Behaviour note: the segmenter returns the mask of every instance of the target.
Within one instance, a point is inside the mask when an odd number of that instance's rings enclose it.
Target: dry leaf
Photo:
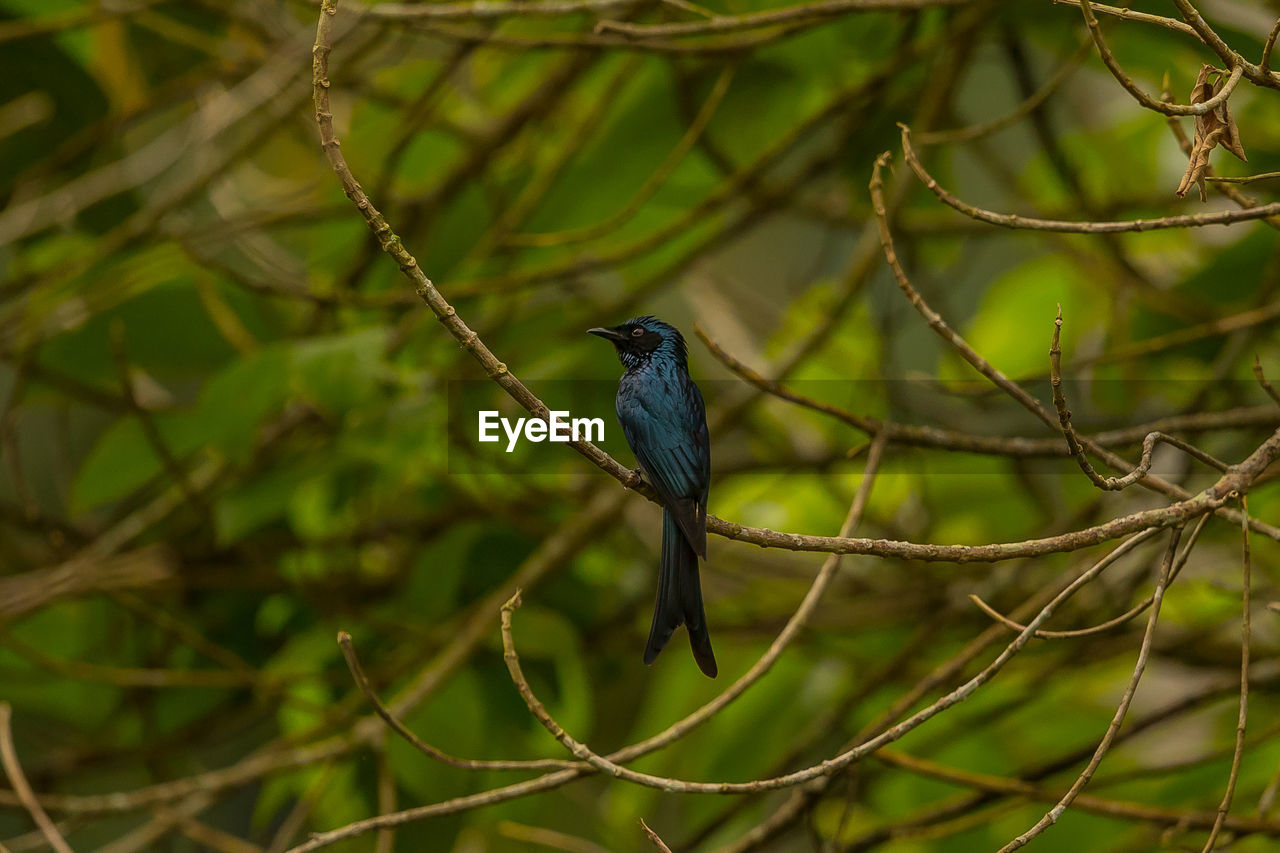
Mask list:
[[[1247,162],[1247,158],[1240,140],[1238,128],[1230,112],[1228,103],[1224,102],[1215,112],[1220,113],[1219,120],[1226,130],[1219,144],[1243,162]]]
[[[1198,187],[1201,200],[1207,201],[1205,177],[1209,167],[1209,156],[1214,147],[1220,145],[1241,160],[1247,161],[1236,124],[1230,112],[1226,101],[1210,112],[1195,117],[1195,135],[1187,169],[1177,190],[1177,195],[1184,196],[1194,182]],[[1208,79],[1213,67],[1205,64],[1201,69],[1191,93],[1190,103],[1195,104],[1206,102],[1216,95],[1225,83],[1225,78],[1220,75],[1217,84],[1209,84]]]

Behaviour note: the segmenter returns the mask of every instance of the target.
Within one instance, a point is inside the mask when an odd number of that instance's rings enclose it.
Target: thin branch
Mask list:
[[[652,828],[649,827],[642,817],[639,822],[646,836],[656,849],[661,853],[672,853],[671,849]]]
[[[1104,633],[1126,623],[1146,610],[1155,600],[1154,592],[1125,613],[1099,624],[1085,628],[1059,631],[1045,629],[1037,631],[1035,637],[1042,639],[1074,639]],[[1170,574],[1168,585],[1172,584],[1183,568],[1203,529],[1211,516],[1205,515],[1199,519],[1188,538]],[[999,612],[974,593],[968,597],[980,609],[994,620],[1014,631],[1023,631],[1026,626]]]
[[[1253,370],[1255,377],[1265,392],[1280,406],[1280,394],[1267,379],[1263,370],[1259,357],[1255,355]]]
[[[1242,67],[1248,79],[1255,84],[1272,88],[1280,88],[1280,75],[1248,62],[1225,42],[1209,25],[1189,0],[1172,0],[1183,18],[1210,48],[1214,50],[1226,65]]]
[[[349,738],[333,737],[319,743],[298,747],[265,750],[230,766],[148,786],[131,791],[81,795],[41,794],[38,799],[45,808],[73,814],[97,814],[127,812],[206,792],[215,792],[255,781],[262,776],[314,764],[345,755],[355,750],[358,745]],[[0,804],[8,804],[5,792],[0,791]]]
[[[1185,452],[1200,461],[1222,472],[1227,471],[1229,466],[1205,452],[1184,441],[1160,432],[1151,432],[1144,439],[1139,463],[1131,472],[1122,477],[1104,477],[1097,473],[1089,461],[1072,425],[1071,416],[1062,388],[1060,334],[1063,323],[1061,305],[1058,305],[1050,352],[1050,370],[1052,394],[1062,431],[1072,455],[1081,469],[1094,485],[1106,491],[1119,491],[1145,478],[1150,472],[1156,442],[1162,442]]]
[[[539,0],[533,3],[526,0],[471,0],[467,2],[415,3],[399,3],[395,2],[371,4],[351,3],[350,7],[372,18],[395,21],[455,19],[482,20],[506,17],[556,17],[584,13],[598,13],[657,4],[655,0]]]
[[[1019,780],[955,769],[887,748],[876,755],[878,761],[925,776],[980,790],[1007,796],[1054,801],[1058,796],[1034,784]],[[1162,808],[1145,804],[1109,800],[1088,795],[1082,795],[1075,799],[1075,807],[1081,811],[1118,818],[1148,821],[1171,826],[1206,827],[1212,824],[1214,817],[1211,813]],[[1228,828],[1241,833],[1263,833],[1274,836],[1280,833],[1280,823],[1249,817],[1228,818]]]
[[[735,16],[719,16],[706,21],[664,24],[639,24],[617,21],[602,21],[596,26],[597,31],[616,33],[633,38],[669,38],[707,35],[806,22],[820,22],[852,13],[884,11],[912,11],[927,8],[960,5],[968,0],[814,0],[810,2]]]
[[[6,624],[0,622],[0,640],[17,654],[31,661],[43,669],[78,680],[106,683],[122,687],[163,688],[211,688],[215,689],[252,686],[266,693],[279,693],[289,679],[302,677],[300,673],[269,675],[248,670],[134,668],[94,664],[79,660],[58,658],[38,646],[28,644],[12,633]]]
[[[610,851],[586,839],[541,827],[528,825],[509,820],[501,820],[495,827],[496,832],[500,835],[525,844],[534,844],[569,853],[610,853]]]
[[[97,848],[96,853],[137,853],[155,849],[158,841],[176,829],[181,821],[196,815],[210,806],[214,799],[206,794],[197,794],[190,797],[183,803],[173,808],[160,809],[148,820],[114,841]]]
[[[539,778],[498,789],[366,820],[332,832],[291,852],[298,853],[321,848],[340,840],[387,826],[393,826],[488,806],[559,787],[580,777],[580,771],[559,771]],[[933,671],[875,722],[866,727],[849,745],[856,745],[861,737],[883,729],[884,724],[916,703],[923,695],[956,675],[994,640],[998,634],[992,629],[967,646],[961,653]],[[821,792],[834,776],[814,781],[813,787],[795,792],[782,809],[731,849],[739,851],[753,849],[759,841],[770,838],[801,814],[810,800],[810,790]],[[1133,734],[1179,711],[1197,707],[1223,690],[1216,685],[1164,709],[1131,728],[1129,734]],[[1088,571],[1095,576],[1125,553],[1159,532],[1150,530],[1132,537],[1111,552]],[[628,748],[609,756],[616,761],[629,761],[643,754],[635,748]],[[1252,675],[1260,683],[1270,683],[1277,678],[1275,667],[1267,667],[1265,671]],[[1050,593],[1029,602],[1030,612],[1052,601],[1056,594]],[[1226,826],[1234,829],[1243,826],[1248,819],[1230,817]],[[1269,832],[1280,827],[1257,821],[1254,831]],[[1202,823],[1206,827],[1213,821],[1210,815]],[[1176,822],[1183,813],[1176,813],[1171,822]],[[1059,764],[1052,764],[1045,773],[1051,772]]]
[[[423,741],[395,717],[391,713],[376,694],[366,675],[355,651],[350,634],[345,631],[339,631],[337,640],[355,682],[381,719],[398,735],[417,749],[432,759],[452,767],[469,770],[556,770],[579,766],[576,762],[549,759],[524,761],[516,760],[473,760],[454,757]]]
[[[1072,365],[1082,366],[1114,363],[1121,360],[1141,357],[1174,347],[1180,346],[1236,330],[1271,324],[1280,319],[1280,301],[1181,329],[1118,347],[1097,356],[1073,360]]]
[[[0,23],[0,43],[51,34],[61,33],[77,28],[89,26],[121,17],[130,16],[159,4],[162,0],[137,0],[132,3],[102,3],[76,7],[35,18],[17,18]]]
[[[1081,61],[1088,51],[1088,43],[1086,39],[1039,88],[1004,115],[988,121],[963,127],[921,132],[916,141],[923,145],[951,144],[984,138],[1013,125],[1035,111],[1055,93],[1077,69]]]
[[[1154,230],[1219,225],[1262,219],[1280,214],[1280,201],[1245,209],[1119,221],[1086,221],[1048,220],[989,211],[964,202],[946,190],[924,169],[911,145],[911,130],[905,125],[900,125],[905,160],[921,182],[945,204],[963,214],[979,221],[1007,228],[1072,233],[1105,233],[1142,232]]]
[[[1090,3],[1092,9],[1096,12],[1127,20],[1151,24],[1178,32],[1192,37],[1203,42],[1202,38],[1196,30],[1186,23],[1174,18],[1150,14],[1132,9],[1096,3]],[[1053,0],[1054,5],[1067,5],[1082,8],[1082,0]]]
[[[166,818],[173,817],[177,828],[186,838],[217,853],[265,853],[263,848],[231,834],[211,826],[190,816],[173,815],[170,809],[161,808],[157,810],[157,817]]]
[[[1279,429],[1245,461],[1236,466],[1212,486],[1193,497],[1163,507],[1141,511],[1100,524],[1056,536],[1011,543],[996,543],[980,545],[945,545],[783,533],[738,525],[708,515],[708,530],[728,538],[789,550],[863,554],[908,559],[955,562],[994,561],[1075,550],[1151,528],[1176,526],[1206,513],[1219,511],[1239,484],[1249,483],[1280,455],[1280,433]],[[1272,528],[1251,518],[1251,526],[1256,531]]]
[[[928,325],[940,337],[980,374],[990,381],[1051,429],[1056,429],[1054,422],[1042,405],[1032,396],[984,359],[931,308],[911,283],[897,256],[884,205],[881,171],[891,157],[886,151],[875,162],[869,187],[875,212],[882,249],[896,283],[907,299]]]
[[[329,758],[314,774],[274,832],[267,853],[281,853],[301,831],[314,811],[324,792],[328,789],[335,772],[336,762]]]
[[[37,799],[22,770],[14,745],[11,727],[11,705],[6,701],[0,701],[0,759],[15,794],[56,853],[73,853],[72,849],[61,835]]]
[[[1243,555],[1242,562],[1241,681],[1235,743],[1226,789],[1218,809],[1216,818],[1201,853],[1211,853],[1230,809],[1240,770],[1244,748],[1248,715],[1248,691],[1251,631],[1251,556],[1247,498],[1243,493],[1240,497],[1243,522],[1241,526]]]
[[[1272,180],[1280,178],[1280,172],[1268,172],[1245,176],[1231,176],[1205,175],[1206,182],[1225,184],[1239,184],[1243,185],[1266,180]]]
[[[377,798],[377,813],[382,814],[397,811],[397,784],[386,746],[387,738],[384,736],[378,746],[376,755],[377,765],[377,782],[376,786]],[[380,829],[376,835],[374,853],[394,853],[397,832],[395,826]]]
[[[1280,18],[1278,18],[1268,36],[1264,45],[1260,63],[1260,67],[1265,71],[1270,71],[1270,65],[1271,55],[1277,39],[1280,35]]]
[[[598,51],[611,50],[699,57],[712,57],[730,54],[739,55],[779,42],[809,29],[822,20],[802,20],[759,32],[747,32],[689,43],[659,39],[645,39],[605,33],[572,33],[556,32],[539,35],[527,35],[496,30],[488,26],[468,26],[436,21],[411,22],[409,26],[415,30],[465,45],[480,45],[489,48],[517,51],[544,50]]]
[[[313,50],[313,96],[322,147],[346,194],[357,207],[378,241],[380,248],[395,260],[403,274],[414,284],[416,292],[450,334],[478,361],[488,375],[514,399],[537,417],[547,421],[550,411],[487,347],[476,332],[469,328],[428,277],[354,177],[340,150],[340,143],[334,133],[329,93],[328,58],[332,49],[333,20],[337,14],[338,0],[323,0]],[[590,442],[571,441],[572,447],[625,484],[630,484],[639,479]]]
[[[976,789],[974,794],[963,795],[941,803],[931,802],[895,827],[880,826],[849,841],[848,849],[867,849],[895,838],[903,829],[936,826],[939,821],[966,814],[1003,796],[1015,797],[1019,801],[1028,797],[1053,803],[1061,797],[1060,793],[1034,785],[1088,759],[1094,750],[1090,747],[1082,752],[1074,749],[1018,773],[1016,780],[999,777],[985,777],[999,782],[1001,786],[973,785],[961,778],[947,779]],[[1178,699],[1134,720],[1117,738],[1117,743],[1131,740],[1160,724],[1178,719],[1181,715],[1203,707],[1220,696],[1235,693],[1238,689],[1237,679],[1216,677],[1212,686],[1180,694]],[[1152,809],[1148,806],[1104,800],[1082,794],[1073,805],[1079,810],[1125,818],[1186,826],[1210,827],[1214,818],[1213,813],[1171,809]],[[1257,667],[1251,675],[1254,685],[1274,683],[1280,674],[1280,667],[1270,665],[1265,668]],[[1233,830],[1277,834],[1280,824],[1244,818],[1252,823],[1250,830],[1237,823]],[[759,845],[739,844],[722,849],[721,853],[742,853]],[[893,765],[896,761],[885,754],[901,755],[895,751],[881,750],[876,757]],[[803,792],[806,796],[820,787],[815,785]],[[1095,789],[1105,783],[1100,779],[1094,782]],[[793,795],[790,802],[804,798]],[[1021,792],[1010,786],[1015,785],[1022,786]],[[1243,819],[1229,817],[1229,822]],[[982,637],[990,637],[990,629]]]
[[[513,681],[532,714],[570,752],[599,771],[636,784],[675,793],[706,794],[745,794],[794,787],[814,780],[831,776],[912,731],[935,716],[964,701],[998,674],[1011,658],[1023,649],[1043,622],[1051,616],[1059,606],[1099,575],[1112,560],[1104,559],[1076,578],[1043,607],[1020,634],[986,667],[959,686],[901,722],[874,737],[816,765],[782,775],[740,783],[718,782],[697,782],[657,776],[628,769],[612,758],[601,756],[574,738],[557,723],[533,693],[522,672],[515,649],[511,625],[513,612],[521,605],[519,591],[502,607],[502,633],[505,661]],[[318,836],[312,840],[314,845],[295,848],[295,853],[311,850],[347,836]],[[363,822],[361,831],[367,831],[380,825],[375,820]],[[314,844],[323,837],[325,844]]]
[[[1073,784],[1052,809],[1047,813],[1031,828],[1001,848],[1000,853],[1010,853],[1019,849],[1056,822],[1089,782],[1104,756],[1111,746],[1124,720],[1146,666],[1151,647],[1164,593],[1171,579],[1172,568],[1182,528],[1174,528],[1161,565],[1149,618],[1132,674],[1110,724],[1089,762]]]
[[[151,413],[137,397],[132,371],[128,356],[123,322],[117,318],[111,325],[109,334],[113,358],[115,362],[123,398],[129,408],[137,419],[145,438],[165,469],[194,509],[208,518],[210,511],[203,495],[193,487],[188,472],[176,457]]]
[[[668,179],[704,132],[728,91],[736,70],[736,65],[729,64],[722,70],[702,106],[680,139],[664,160],[622,208],[607,218],[584,227],[552,232],[511,234],[503,240],[508,245],[548,247],[587,241],[613,233],[616,229],[630,220]]]
[[[831,417],[871,436],[886,432],[890,443],[908,446],[943,449],[971,453],[1029,458],[1070,456],[1072,451],[1056,438],[1034,438],[1026,436],[986,436],[929,426],[884,421],[806,397],[776,380],[767,378],[729,352],[699,325],[695,325],[693,331],[716,359],[737,376],[764,393]],[[1196,430],[1196,421],[1178,417],[1095,434],[1091,440],[1103,448],[1140,442],[1151,433],[1175,429]],[[1261,418],[1268,407],[1247,410]],[[1280,316],[1280,305],[1270,312]],[[1270,426],[1274,420],[1267,417],[1265,423]],[[1196,418],[1204,417],[1206,413],[1199,413]]]
[[[1104,64],[1119,83],[1144,107],[1168,116],[1205,115],[1225,103],[1242,78],[1245,70],[1242,63],[1231,64],[1230,77],[1220,91],[1205,102],[1187,105],[1171,104],[1153,97],[1138,87],[1122,68],[1103,37],[1090,0],[1080,0],[1079,4],[1092,39]]]
[[[1056,431],[1062,428],[1038,401],[983,358],[934,311],[912,285],[896,254],[884,202],[882,171],[892,156],[886,151],[875,161],[869,188],[884,255],[899,288],[930,327],[976,370],[1020,404],[1031,414]],[[1146,487],[1172,497],[1187,500],[1189,493],[1179,487],[1149,474],[1140,481]],[[1086,439],[1081,444],[1117,469],[1130,471],[1134,468],[1126,460]],[[901,124],[904,151],[919,175],[923,171],[910,148],[910,131],[906,125]],[[1238,513],[1219,507],[1214,510],[1233,520],[1238,520]],[[1232,489],[1214,493],[1224,499]]]
[[[747,197],[760,196],[771,213],[782,200],[793,197],[807,169],[784,181],[764,183],[768,172],[838,117],[876,102],[896,73],[915,59],[937,48],[940,39],[927,39],[922,42],[905,42],[885,66],[868,77],[842,87],[822,104],[767,147],[765,151],[718,186],[707,196],[670,222],[622,246],[602,250],[585,259],[575,258],[526,271],[516,271],[455,282],[450,286],[457,296],[471,296],[572,279],[596,271],[610,269],[640,257],[664,245],[674,237],[685,235],[708,218]],[[833,161],[844,157],[844,146],[837,144],[829,156]],[[810,168],[820,166],[825,158],[818,158]],[[849,130],[845,129],[836,141],[842,142]],[[706,243],[698,252],[706,252]]]

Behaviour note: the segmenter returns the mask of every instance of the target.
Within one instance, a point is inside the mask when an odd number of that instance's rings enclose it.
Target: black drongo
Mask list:
[[[702,395],[688,374],[686,343],[677,329],[651,316],[641,316],[615,327],[589,329],[590,333],[611,340],[625,369],[618,388],[615,409],[625,437],[636,457],[643,477],[656,489],[664,507],[660,574],[653,622],[644,655],[645,664],[652,663],[679,625],[686,624],[694,657],[702,672],[712,678],[718,673],[705,618],[697,559],[706,556],[706,512],[710,471],[710,446]]]

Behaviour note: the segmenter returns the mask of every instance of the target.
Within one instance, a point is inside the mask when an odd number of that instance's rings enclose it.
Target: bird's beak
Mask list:
[[[616,329],[610,328],[597,327],[587,330],[589,333],[617,343],[626,339],[624,335]]]

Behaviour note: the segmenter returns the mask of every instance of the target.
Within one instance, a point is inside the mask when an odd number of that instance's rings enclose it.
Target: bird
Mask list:
[[[663,505],[661,562],[653,620],[642,660],[651,665],[681,624],[687,628],[694,659],[704,675],[715,679],[718,671],[710,639],[701,590],[698,560],[706,558],[706,518],[710,473],[710,443],[702,394],[689,375],[686,341],[676,328],[648,314],[616,326],[591,328],[588,333],[612,341],[624,370],[616,394],[616,413],[626,441],[636,457],[642,477],[654,487]]]

